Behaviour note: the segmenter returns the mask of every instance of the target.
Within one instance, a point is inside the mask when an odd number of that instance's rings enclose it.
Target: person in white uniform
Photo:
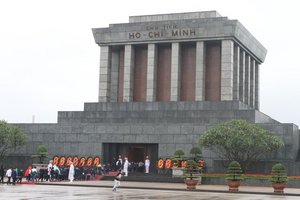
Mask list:
[[[150,161],[148,156],[146,156],[145,165],[145,173],[149,173]]]
[[[123,167],[123,172],[126,174],[123,176],[128,176],[128,170],[129,164],[128,159],[126,156],[125,159]]]

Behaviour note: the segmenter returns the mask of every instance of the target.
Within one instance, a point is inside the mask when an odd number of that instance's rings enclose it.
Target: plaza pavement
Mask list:
[[[141,189],[166,190],[187,191],[185,183],[170,183],[148,182],[121,181],[121,185],[120,188],[129,189]],[[80,181],[68,182],[64,181],[60,182],[39,182],[35,184],[42,185],[48,185],[69,186],[92,187],[112,188],[114,182],[110,180],[98,180],[96,181]],[[262,194],[273,195],[273,189],[270,184],[270,187],[252,186],[240,186],[238,193],[251,194]],[[211,192],[228,193],[228,185],[197,185],[196,190],[189,190],[192,192]],[[283,195],[288,196],[300,196],[300,188],[290,188],[286,187]]]

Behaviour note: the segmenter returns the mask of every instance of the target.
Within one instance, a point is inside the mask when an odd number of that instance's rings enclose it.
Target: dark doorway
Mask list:
[[[145,147],[141,145],[133,145],[129,147],[128,159],[133,162],[137,162],[144,161],[146,155],[145,151]]]
[[[124,156],[128,157],[129,162],[134,162],[136,163],[145,161],[146,156],[149,156],[150,162],[150,169],[152,172],[154,168],[155,170],[156,164],[157,159],[158,161],[158,144],[154,144],[134,143],[103,143],[103,156],[102,163],[111,163],[115,161],[117,159],[120,154],[124,160]]]

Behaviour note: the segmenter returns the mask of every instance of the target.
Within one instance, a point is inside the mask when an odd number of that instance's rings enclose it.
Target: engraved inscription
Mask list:
[[[146,31],[138,32],[129,32],[128,35],[128,39],[134,40],[137,39],[147,39],[160,38],[167,37],[165,38],[172,37],[191,37],[196,36],[196,29],[187,29],[179,28],[178,25],[174,24],[165,24],[161,26],[146,26]]]

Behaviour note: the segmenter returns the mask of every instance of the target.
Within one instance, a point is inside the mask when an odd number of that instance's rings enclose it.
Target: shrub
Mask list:
[[[190,150],[190,154],[193,155],[194,160],[196,161],[202,158],[202,152],[200,148],[198,147],[194,147]]]
[[[172,157],[173,167],[181,167],[181,161],[185,160],[184,159],[183,154],[184,156],[184,151],[181,149],[177,149],[174,154],[173,159]]]
[[[186,166],[184,170],[184,174],[185,178],[190,179],[194,179],[199,177],[201,173],[201,171],[198,166],[200,165],[195,161],[192,159],[190,159],[186,161]]]
[[[287,175],[284,165],[282,163],[278,163],[274,165],[273,165],[271,173],[272,177],[271,175],[271,182],[276,183],[283,183],[287,182],[288,178],[287,179]]]
[[[229,165],[227,171],[226,180],[230,180],[235,181],[243,180],[242,173],[243,172],[240,165],[237,161],[232,161]]]

